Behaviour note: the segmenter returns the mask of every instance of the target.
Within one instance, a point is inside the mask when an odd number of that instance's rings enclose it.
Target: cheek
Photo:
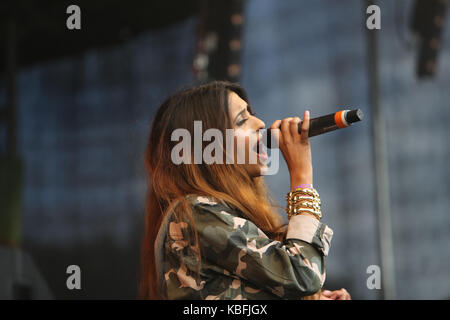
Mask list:
[[[240,130],[235,133],[234,140],[234,147],[235,145],[234,152],[235,156],[234,158],[237,164],[241,164],[253,166],[254,165],[259,166],[258,160],[258,156],[256,152],[255,147],[257,143],[257,137],[254,132],[255,131],[249,130]]]
[[[251,131],[247,130],[237,129],[239,130],[235,130],[234,137],[234,141],[235,151],[242,152],[246,151],[244,150],[249,150],[249,148],[251,137]]]
[[[249,143],[250,139],[249,136],[245,135],[235,135],[234,138],[234,150],[235,158],[238,154],[245,157],[246,160],[248,157]]]
[[[249,157],[249,153],[246,151],[249,150],[249,137],[248,133],[244,130],[236,130],[234,133],[234,163],[240,165],[244,165],[249,162],[248,161]]]

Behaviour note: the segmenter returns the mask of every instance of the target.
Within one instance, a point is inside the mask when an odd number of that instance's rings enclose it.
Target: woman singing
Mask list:
[[[167,99],[159,108],[154,119],[146,152],[145,163],[148,175],[148,190],[146,200],[145,234],[142,246],[142,275],[140,287],[141,299],[300,299],[309,296],[315,299],[350,299],[349,294],[343,289],[331,292],[321,290],[325,280],[325,258],[328,254],[333,231],[320,221],[321,216],[319,195],[313,187],[313,175],[310,146],[308,138],[309,113],[305,111],[301,135],[297,130],[300,119],[296,117],[277,120],[270,127],[274,132],[290,173],[290,185],[280,186],[286,189],[286,209],[290,223],[285,226],[264,183],[263,174],[267,169],[267,154],[261,144],[261,131],[266,126],[254,113],[244,89],[236,84],[218,81],[178,92]],[[198,138],[198,124],[204,132],[209,129],[219,130],[224,138],[220,143],[219,161],[206,161],[197,155],[199,145],[202,153],[212,139]],[[188,147],[179,154],[177,146],[180,142],[174,133],[178,128],[189,133]],[[232,139],[225,139],[231,128],[233,133]],[[178,161],[175,156],[182,156],[183,162]],[[237,161],[240,154],[246,161]]]

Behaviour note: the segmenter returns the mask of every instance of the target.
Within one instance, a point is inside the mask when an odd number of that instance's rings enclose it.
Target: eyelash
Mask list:
[[[246,118],[242,120],[237,123],[238,126],[240,126],[244,124],[248,119],[249,118]],[[254,112],[250,110],[252,109],[247,108],[247,112],[252,116],[254,116],[257,114]]]
[[[238,126],[242,126],[248,119],[247,117],[246,119],[244,119],[238,122],[237,124]]]

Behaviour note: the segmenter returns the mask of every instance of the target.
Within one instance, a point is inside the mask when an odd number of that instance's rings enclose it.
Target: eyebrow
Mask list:
[[[234,122],[236,122],[236,120],[238,117],[240,115],[246,111],[249,106],[248,105],[238,113],[234,119]]]

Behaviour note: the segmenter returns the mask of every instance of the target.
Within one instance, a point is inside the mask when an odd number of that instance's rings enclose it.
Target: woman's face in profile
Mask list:
[[[229,103],[229,114],[231,118],[232,127],[234,130],[234,143],[235,147],[234,152],[234,157],[235,163],[243,164],[246,170],[251,177],[256,177],[262,175],[267,168],[267,154],[262,146],[262,135],[258,130],[265,128],[265,124],[263,121],[251,114],[251,110],[248,106],[247,102],[234,92],[230,91],[228,99]]]

